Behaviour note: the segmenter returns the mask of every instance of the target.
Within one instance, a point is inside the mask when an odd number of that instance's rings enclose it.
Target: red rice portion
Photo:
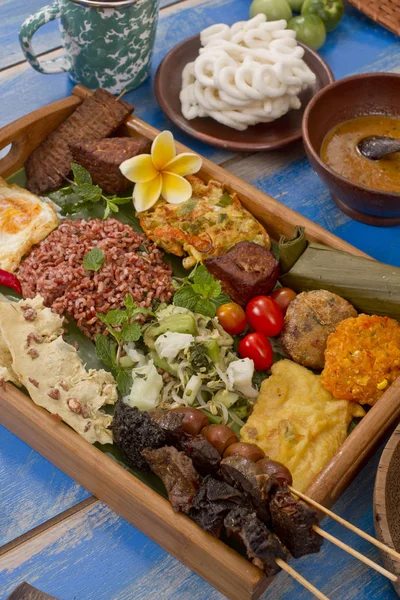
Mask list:
[[[163,254],[148,238],[133,231],[131,227],[112,218],[103,221],[98,219],[84,220],[64,220],[58,228],[32,250],[22,263],[17,274],[21,283],[24,297],[32,298],[39,293],[44,299],[44,304],[59,314],[68,313],[87,336],[93,339],[94,334],[104,332],[104,326],[95,314],[123,307],[123,301],[127,293],[131,294],[136,303],[143,307],[152,308],[152,301],[169,302],[174,292],[171,267],[162,261]],[[106,259],[104,265],[96,272],[86,270],[83,266],[83,259],[86,253],[96,246],[102,249]]]

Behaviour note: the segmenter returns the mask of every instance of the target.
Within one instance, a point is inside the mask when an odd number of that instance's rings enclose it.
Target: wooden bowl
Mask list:
[[[321,89],[335,79],[329,67],[321,57],[307,46],[300,44],[305,49],[304,60],[309,67],[316,75],[316,83],[305,90],[300,94],[301,106],[300,110],[292,110],[279,119],[270,123],[262,123],[249,127],[243,132],[223,125],[211,118],[197,118],[189,121],[183,117],[181,110],[180,95],[183,67],[197,57],[201,46],[200,35],[195,35],[178,44],[167,54],[159,66],[156,74],[154,87],[157,100],[162,110],[175,125],[192,136],[214,146],[235,151],[256,151],[277,149],[297,140],[301,139],[301,126],[304,110],[311,98]]]
[[[378,539],[399,552],[400,552],[400,423],[387,444],[382,454],[378,468],[374,491],[374,519],[376,535]],[[398,576],[399,580],[393,584],[400,597],[400,562],[390,556],[386,553],[382,552],[382,559],[386,568]]]
[[[325,164],[320,157],[321,145],[327,133],[341,122],[363,115],[374,114],[388,115],[400,118],[400,75],[392,73],[366,73],[345,78],[328,85],[312,98],[305,110],[302,127],[305,149],[313,168],[330,191],[336,203],[342,211],[355,219],[371,225],[388,226],[400,224],[400,194],[376,190],[355,183],[341,176]]]

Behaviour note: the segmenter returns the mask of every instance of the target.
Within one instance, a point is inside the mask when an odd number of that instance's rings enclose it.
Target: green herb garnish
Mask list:
[[[135,342],[139,340],[142,334],[141,326],[134,320],[140,315],[155,315],[151,310],[138,306],[134,301],[131,295],[127,294],[124,300],[125,309],[114,309],[105,314],[97,314],[97,316],[107,327],[108,335],[102,334],[95,335],[96,352],[97,357],[114,371],[119,392],[123,395],[127,395],[132,385],[131,369],[125,370],[120,363],[120,357],[123,346],[131,342]]]
[[[97,247],[93,247],[90,251],[86,253],[83,259],[83,265],[85,269],[92,271],[97,271],[101,268],[105,261],[105,256],[102,250]]]
[[[213,318],[216,313],[216,309],[222,304],[230,302],[230,298],[222,292],[221,284],[209,273],[204,265],[198,264],[185,280],[176,292],[173,298],[173,305],[180,306],[186,308],[194,312]]]
[[[224,208],[230,205],[235,201],[233,199],[229,194],[225,193],[224,193],[219,201],[217,202],[217,206],[223,207]]]
[[[71,184],[47,196],[61,208],[61,214],[65,216],[79,212],[85,209],[89,209],[99,202],[104,203],[104,212],[103,219],[106,219],[110,214],[119,212],[119,205],[127,204],[132,200],[131,196],[127,197],[120,197],[113,195],[105,195],[99,186],[93,184],[90,173],[83,167],[76,163],[71,163],[71,168],[74,180],[66,180]]]

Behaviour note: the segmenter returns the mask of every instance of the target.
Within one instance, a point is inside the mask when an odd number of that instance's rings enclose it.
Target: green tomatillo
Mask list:
[[[301,10],[301,15],[316,15],[320,17],[324,23],[327,32],[333,31],[339,24],[343,16],[344,11],[343,0],[304,0]]]
[[[261,13],[266,15],[268,21],[271,21],[283,19],[289,21],[292,17],[292,11],[289,4],[287,0],[253,0],[253,1],[250,7],[250,19]]]
[[[323,21],[316,15],[300,15],[293,18],[288,22],[287,28],[295,31],[297,40],[305,44],[314,50],[317,50],[322,47],[326,39],[326,30]]]

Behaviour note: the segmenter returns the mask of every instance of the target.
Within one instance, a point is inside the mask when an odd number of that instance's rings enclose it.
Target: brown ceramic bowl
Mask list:
[[[377,537],[382,542],[400,552],[400,425],[399,425],[387,444],[382,454],[378,468],[374,491],[374,515],[375,529]],[[382,559],[386,568],[399,577],[399,580],[393,584],[400,597],[400,561],[392,557],[386,553],[382,552]]]
[[[282,147],[301,138],[301,125],[305,107],[312,97],[322,88],[334,80],[333,73],[320,55],[301,43],[305,51],[304,60],[309,67],[316,75],[316,83],[300,93],[301,106],[300,110],[292,110],[279,119],[270,123],[262,123],[249,127],[244,131],[238,131],[221,124],[210,118],[197,118],[189,121],[183,117],[179,96],[181,88],[182,72],[185,65],[197,57],[201,46],[200,35],[195,35],[178,44],[167,54],[159,66],[155,78],[154,88],[157,100],[162,110],[172,122],[185,132],[200,140],[214,146],[236,151],[251,151],[270,150]]]
[[[353,218],[372,225],[400,225],[400,194],[380,191],[354,183],[338,174],[321,160],[320,153],[322,142],[329,131],[342,122],[360,116],[372,114],[388,115],[400,118],[400,74],[388,73],[367,73],[341,79],[327,86],[311,99],[305,111],[302,126],[304,143],[307,155],[313,168],[330,191],[337,205],[347,214]]]

